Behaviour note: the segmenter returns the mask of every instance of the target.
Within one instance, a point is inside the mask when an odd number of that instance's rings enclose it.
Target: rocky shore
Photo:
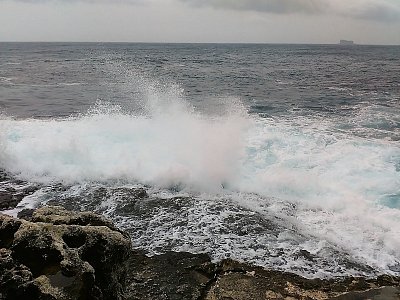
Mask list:
[[[35,186],[22,181],[9,178],[7,174],[0,169],[0,211],[13,208],[17,206],[17,205],[23,198],[32,194],[39,188]]]
[[[310,280],[294,274],[269,270],[230,260],[213,263],[206,254],[194,254],[182,252],[168,252],[159,256],[148,257],[143,251],[132,249],[129,236],[114,226],[110,220],[90,212],[73,212],[57,206],[46,206],[33,211],[25,211],[16,218],[0,214],[0,299],[182,299],[233,300],[261,299],[400,299],[400,278],[385,275],[372,279],[351,277],[327,280],[317,279]]]

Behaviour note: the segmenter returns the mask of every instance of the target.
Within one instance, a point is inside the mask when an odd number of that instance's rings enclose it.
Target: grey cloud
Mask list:
[[[293,13],[297,12],[306,13],[317,13],[322,12],[325,8],[326,4],[322,1],[318,0],[245,0],[241,1],[221,0],[180,0],[192,4],[199,6],[209,5],[218,8],[225,8],[239,10],[247,10],[263,12],[268,12],[281,14],[288,13]]]
[[[174,1],[186,3],[197,7],[206,6],[222,9],[228,9],[242,11],[254,11],[263,13],[284,14],[330,15],[343,16],[358,19],[374,20],[387,22],[400,21],[400,0],[174,0]],[[145,5],[151,3],[163,2],[164,0],[67,0],[12,0],[17,2],[34,3],[58,3],[62,2],[69,3],[83,2],[88,3],[129,4],[136,4]],[[1,2],[6,0],[0,0]]]
[[[211,6],[217,8],[240,10],[254,11],[266,13],[283,14],[295,13],[306,14],[330,14],[362,19],[369,19],[381,21],[393,21],[400,20],[400,0],[237,0],[179,0],[196,6]]]
[[[400,21],[400,0],[397,4],[393,3],[386,3],[383,1],[379,1],[381,2],[375,1],[377,2],[371,2],[366,5],[352,11],[347,12],[348,15],[363,19],[367,19],[381,21]],[[347,14],[344,11],[343,14]]]
[[[130,4],[142,4],[146,2],[145,0],[14,0],[15,2],[30,3],[32,4],[37,3],[58,3],[62,2],[69,3],[75,3],[79,2],[90,3],[96,4],[94,3],[100,3],[119,4],[123,3]],[[6,0],[0,0],[0,2],[4,1]]]

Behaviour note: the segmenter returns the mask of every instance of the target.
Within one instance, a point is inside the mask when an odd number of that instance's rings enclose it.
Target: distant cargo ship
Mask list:
[[[354,45],[354,41],[348,40],[340,40],[340,43],[338,44],[343,45]]]

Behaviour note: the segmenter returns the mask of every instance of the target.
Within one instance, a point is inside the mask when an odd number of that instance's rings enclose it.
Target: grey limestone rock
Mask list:
[[[184,252],[169,252],[149,258],[143,250],[132,249],[129,237],[115,227],[110,220],[90,212],[72,212],[61,207],[47,206],[20,215],[25,219],[19,219],[0,214],[0,300],[23,299],[65,300],[69,299],[184,300],[226,300],[283,299],[287,300],[300,299],[308,300],[333,299],[343,300],[352,299],[380,299],[393,300],[400,299],[400,278],[387,275],[383,275],[376,278],[350,277],[327,279],[307,279],[294,274],[266,269],[228,259],[213,263],[207,254],[195,254]],[[310,255],[303,251],[301,255]]]
[[[82,213],[70,212],[60,207],[43,207],[34,212],[30,221],[17,219],[4,215],[0,215],[0,299],[123,299],[126,271],[125,261],[130,256],[131,246],[129,238],[114,227],[110,221],[93,213]]]

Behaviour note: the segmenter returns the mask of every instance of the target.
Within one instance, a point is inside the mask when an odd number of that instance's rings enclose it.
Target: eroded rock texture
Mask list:
[[[375,279],[356,278],[352,277],[328,280],[316,279],[310,280],[294,274],[277,271],[273,271],[230,260],[225,260],[219,263],[212,263],[207,255],[201,254],[179,253],[171,252],[150,258],[137,251],[130,259],[130,271],[128,275],[128,287],[126,293],[126,299],[133,300],[148,300],[152,299],[167,300],[171,299],[176,300],[180,299],[197,300],[265,300],[276,299],[293,300],[297,299],[308,300],[333,299],[343,300],[356,299],[380,299],[391,300],[400,299],[399,279],[388,276],[382,276]]]
[[[128,237],[116,229],[112,223],[106,219],[92,213],[79,213],[67,211],[60,207],[43,207],[34,212],[28,221],[14,218],[0,214],[0,299],[123,299],[126,271],[126,261],[130,254],[131,244]]]
[[[23,213],[19,219],[0,214],[0,300],[19,299],[27,300],[32,299],[103,299],[152,300],[260,300],[279,299],[292,300],[296,299],[311,300],[328,299],[347,300],[352,299],[393,300],[400,299],[400,278],[385,275],[374,279],[351,277],[327,280],[319,279],[310,280],[294,274],[270,270],[230,260],[224,260],[214,264],[206,254],[194,254],[183,252],[169,252],[149,258],[142,250],[132,250],[129,238],[104,217],[88,212],[81,213],[68,211],[63,208],[50,206]]]

